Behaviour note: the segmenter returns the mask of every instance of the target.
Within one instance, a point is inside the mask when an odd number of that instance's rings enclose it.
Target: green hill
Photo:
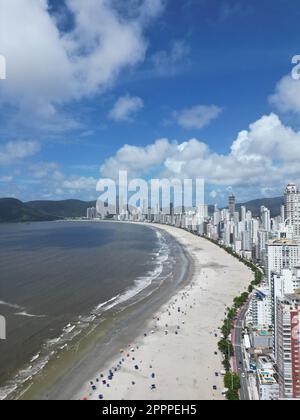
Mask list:
[[[35,201],[27,202],[26,205],[33,210],[47,214],[57,218],[68,218],[85,217],[87,213],[87,208],[96,206],[96,202],[86,202],[78,200],[64,200],[62,201]]]
[[[31,208],[17,199],[8,198],[0,199],[0,222],[21,222],[40,221],[53,220],[56,218],[44,213],[38,210]]]

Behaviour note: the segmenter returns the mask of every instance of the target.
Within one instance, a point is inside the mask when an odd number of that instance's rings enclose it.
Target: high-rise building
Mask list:
[[[296,238],[300,238],[300,194],[298,189],[295,184],[290,183],[287,187],[285,191],[284,201],[285,209],[285,217],[288,223],[294,227],[294,235]]]
[[[291,269],[300,265],[300,244],[293,240],[281,239],[274,239],[268,242],[267,249],[267,255],[266,260],[268,280],[270,286],[272,273],[280,273],[284,269]]]
[[[277,300],[277,316],[276,339],[276,354],[279,382],[279,398],[284,399],[300,399],[300,315],[300,294],[293,294],[291,295],[287,295],[283,298]]]
[[[269,329],[272,324],[271,300],[270,290],[266,287],[263,287],[256,290],[254,295],[251,301],[250,307],[252,316],[252,321],[254,328],[259,329]]]
[[[300,267],[296,267],[291,270],[287,269],[282,270],[280,274],[273,273],[271,277],[271,303],[272,323],[274,327],[274,353],[276,358],[276,342],[277,320],[277,315],[276,308],[277,300],[285,297],[283,296],[290,295],[296,293],[300,290]]]
[[[270,231],[271,229],[271,221],[270,210],[265,207],[266,206],[261,206],[261,212],[260,210],[261,216],[261,222],[263,230]]]
[[[246,218],[246,213],[247,211],[245,206],[241,206],[241,221],[244,222],[245,222]]]
[[[233,219],[236,209],[236,198],[234,194],[231,194],[229,197],[229,211],[230,217],[232,217]]]

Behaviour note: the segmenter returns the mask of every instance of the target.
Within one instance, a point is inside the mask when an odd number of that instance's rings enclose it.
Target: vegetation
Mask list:
[[[226,397],[228,400],[239,400],[239,390],[241,386],[239,376],[236,374],[232,374],[229,370],[226,374],[224,378],[224,383],[227,390]]]
[[[252,262],[247,260],[234,251],[231,247],[227,247],[212,239],[205,236],[203,237],[223,249],[231,255],[236,258],[250,269],[251,269],[254,275],[254,279],[249,286],[248,291],[243,293],[234,299],[233,306],[232,308],[228,308],[227,312],[227,316],[221,329],[223,337],[218,344],[219,349],[223,355],[223,365],[226,372],[224,379],[225,388],[228,389],[226,396],[227,400],[239,400],[239,395],[240,383],[239,376],[236,374],[231,372],[231,365],[230,361],[234,354],[234,349],[229,337],[234,327],[234,321],[236,318],[238,310],[244,306],[248,300],[250,295],[256,286],[260,285],[263,279],[263,272]]]
[[[8,199],[0,199],[0,223],[28,222],[35,221],[49,221],[57,219],[56,217],[44,213],[36,209],[30,207],[18,200],[14,199]]]
[[[78,200],[48,201],[35,201],[24,203],[15,199],[8,198],[4,199],[0,199],[0,222],[6,222],[10,223],[17,222],[23,222],[46,221],[56,220],[68,218],[78,218],[85,217],[87,213],[87,208],[96,206],[96,202],[86,202]]]

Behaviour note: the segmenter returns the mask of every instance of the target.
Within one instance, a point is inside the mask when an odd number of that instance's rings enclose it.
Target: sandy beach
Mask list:
[[[99,359],[99,369],[81,389],[74,395],[74,399],[105,400],[219,400],[224,399],[222,395],[223,385],[221,355],[216,348],[220,337],[220,328],[225,317],[226,307],[231,306],[234,298],[247,288],[252,279],[252,273],[248,268],[223,250],[206,240],[174,227],[157,225],[156,229],[162,229],[175,238],[185,249],[193,261],[194,268],[189,283],[155,313],[139,337],[130,342],[117,354],[112,354],[109,362],[102,366]]]

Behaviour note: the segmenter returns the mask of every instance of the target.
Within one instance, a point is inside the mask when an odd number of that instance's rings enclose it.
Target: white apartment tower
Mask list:
[[[267,272],[268,276],[269,286],[271,285],[271,279],[272,273],[280,273],[284,269],[292,269],[300,265],[300,244],[293,240],[283,239],[274,239],[268,242],[267,249]]]
[[[295,238],[300,238],[300,194],[298,189],[295,184],[290,183],[287,187],[285,191],[285,217],[288,223],[294,227],[294,234]]]

